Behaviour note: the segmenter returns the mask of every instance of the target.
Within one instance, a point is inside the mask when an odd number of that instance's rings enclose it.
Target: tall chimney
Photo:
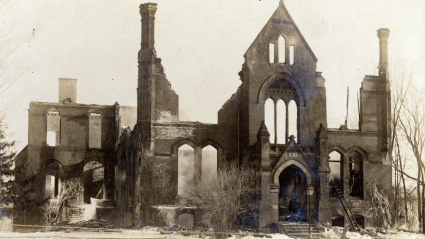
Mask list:
[[[76,103],[77,95],[77,79],[65,78],[59,78],[59,103],[69,98],[71,101],[72,102]]]
[[[142,17],[142,35],[141,50],[148,48],[149,49],[151,54],[156,55],[155,47],[154,46],[154,42],[155,14],[157,10],[157,4],[155,3],[148,3],[144,4],[140,4],[140,13]],[[150,56],[143,56],[146,57],[152,57],[152,55],[148,55]],[[144,52],[147,53],[149,52]]]
[[[156,68],[156,53],[154,45],[154,28],[155,14],[157,10],[157,4],[155,3],[140,4],[140,12],[142,19],[142,25],[141,48],[138,54],[138,77],[137,100],[137,123],[141,124],[142,132],[142,141],[144,146],[153,149],[154,142],[153,137],[152,126],[155,116],[155,90]]]
[[[389,29],[383,28],[382,28],[377,31],[377,33],[379,40],[379,51],[380,55],[379,60],[379,75],[382,76],[386,76],[388,69],[388,45],[389,33],[390,33]]]
[[[389,81],[388,62],[388,49],[389,29],[383,28],[377,30],[377,35],[379,39],[379,51],[380,55],[379,60],[379,77],[382,81],[384,87],[381,89],[384,93],[382,96],[380,105],[378,105],[381,109],[381,121],[378,123],[382,137],[381,142],[381,150],[387,152],[391,149],[391,132],[392,128],[391,123],[391,93]],[[387,153],[385,160],[390,161],[391,153]]]

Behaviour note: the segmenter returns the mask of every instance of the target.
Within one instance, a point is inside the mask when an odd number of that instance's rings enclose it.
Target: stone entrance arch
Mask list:
[[[311,175],[312,175],[310,170],[305,166],[298,161],[293,159],[291,159],[281,164],[274,170],[273,174],[272,183],[275,184],[279,184],[279,177],[283,170],[287,168],[288,166],[293,165],[294,165],[301,169],[306,176],[307,178],[307,185],[310,184],[311,184],[312,180]]]
[[[313,174],[311,170],[301,162],[295,159],[291,159],[282,163],[273,170],[270,176],[271,181],[270,190],[270,203],[273,210],[271,218],[275,221],[279,220],[279,216],[284,216],[288,213],[289,207],[289,203],[292,198],[287,201],[286,204],[278,197],[287,196],[282,191],[281,186],[288,188],[288,185],[281,185],[282,177],[288,177],[295,176],[294,179],[298,178],[299,182],[297,182],[298,186],[302,186],[297,191],[296,195],[298,198],[298,202],[301,206],[298,212],[303,212],[307,202],[306,194],[305,192],[308,185],[312,184],[313,180],[312,176]],[[291,172],[291,169],[295,169],[295,172]],[[299,200],[301,196],[303,199]],[[292,193],[290,196],[294,195]],[[284,210],[288,210],[285,212]],[[290,175],[295,174],[297,175]]]
[[[280,220],[289,221],[301,221],[306,218],[307,198],[306,190],[307,188],[307,178],[304,172],[298,167],[293,164],[284,169],[281,173],[279,177],[279,191],[278,195],[279,217]]]

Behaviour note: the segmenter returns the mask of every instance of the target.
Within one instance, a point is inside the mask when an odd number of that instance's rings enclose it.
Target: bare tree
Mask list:
[[[82,184],[81,178],[72,178],[62,182],[61,189],[61,191],[58,196],[58,202],[56,206],[57,208],[56,215],[54,219],[50,222],[50,226],[51,225],[56,222],[56,224],[63,210],[63,207],[65,200],[75,197],[82,194],[84,189],[83,182]],[[51,210],[52,212],[52,208],[50,208],[50,203],[49,205],[49,214]]]
[[[401,141],[400,143],[399,129],[398,125],[400,122],[401,111],[405,102],[406,102],[407,94],[411,84],[411,74],[406,73],[405,67],[401,67],[400,71],[397,71],[397,75],[391,74],[390,82],[391,80],[392,117],[391,148],[393,155],[393,167],[398,170],[395,170],[394,198],[393,203],[394,213],[393,217],[396,221],[399,214],[400,202],[399,198],[401,183],[403,184],[403,195],[405,218],[406,222],[410,221],[409,220],[408,213],[406,184],[404,174],[399,172],[400,171],[404,172],[405,168],[405,164],[406,158],[402,151],[403,147],[400,147]]]
[[[393,116],[392,123],[393,128],[392,133],[392,148],[394,156],[393,166],[395,170],[395,185],[396,191],[394,205],[398,204],[398,187],[400,187],[400,180],[403,184],[403,190],[404,206],[406,221],[408,218],[407,191],[406,186],[405,177],[412,179],[416,181],[417,203],[417,208],[418,218],[423,231],[425,230],[424,221],[424,209],[423,205],[424,201],[424,171],[425,167],[422,160],[422,156],[425,144],[425,105],[423,104],[425,97],[423,93],[416,88],[412,81],[413,75],[402,66],[401,70],[394,72],[391,80],[392,88],[392,101],[393,107],[392,111]],[[417,168],[417,176],[412,176],[412,173],[406,171],[406,160],[408,161],[413,158]]]
[[[416,161],[418,169],[417,193],[418,195],[418,215],[420,219],[421,225],[424,231],[423,208],[423,192],[421,194],[421,190],[423,191],[423,186],[419,183],[424,181],[423,175],[425,166],[422,160],[422,156],[425,143],[425,107],[423,103],[425,99],[423,94],[413,87],[412,86],[409,92],[409,97],[408,101],[404,102],[402,109],[402,115],[398,125],[400,129],[403,136],[408,143],[408,145]]]
[[[258,173],[254,168],[250,168],[246,166],[239,166],[234,163],[230,163],[218,170],[217,180],[203,180],[199,178],[195,187],[191,190],[182,198],[181,203],[184,206],[190,206],[198,208],[202,211],[202,221],[213,228],[216,233],[218,238],[227,238],[227,234],[231,230],[236,219],[245,213],[254,212],[258,209],[258,199],[256,195],[258,183]]]

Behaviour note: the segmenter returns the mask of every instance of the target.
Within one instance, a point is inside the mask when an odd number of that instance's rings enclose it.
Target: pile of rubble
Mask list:
[[[102,231],[106,232],[107,231],[119,231],[116,229],[120,229],[121,228],[117,226],[112,223],[100,220],[94,220],[90,219],[90,220],[81,221],[73,223],[61,223],[51,228],[50,231],[98,231],[96,232]]]

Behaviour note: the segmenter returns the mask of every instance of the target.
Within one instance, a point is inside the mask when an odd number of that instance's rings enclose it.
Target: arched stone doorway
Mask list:
[[[301,221],[305,220],[306,216],[307,196],[306,192],[307,184],[308,180],[306,174],[296,165],[292,164],[284,169],[279,176],[279,219],[286,221]]]

